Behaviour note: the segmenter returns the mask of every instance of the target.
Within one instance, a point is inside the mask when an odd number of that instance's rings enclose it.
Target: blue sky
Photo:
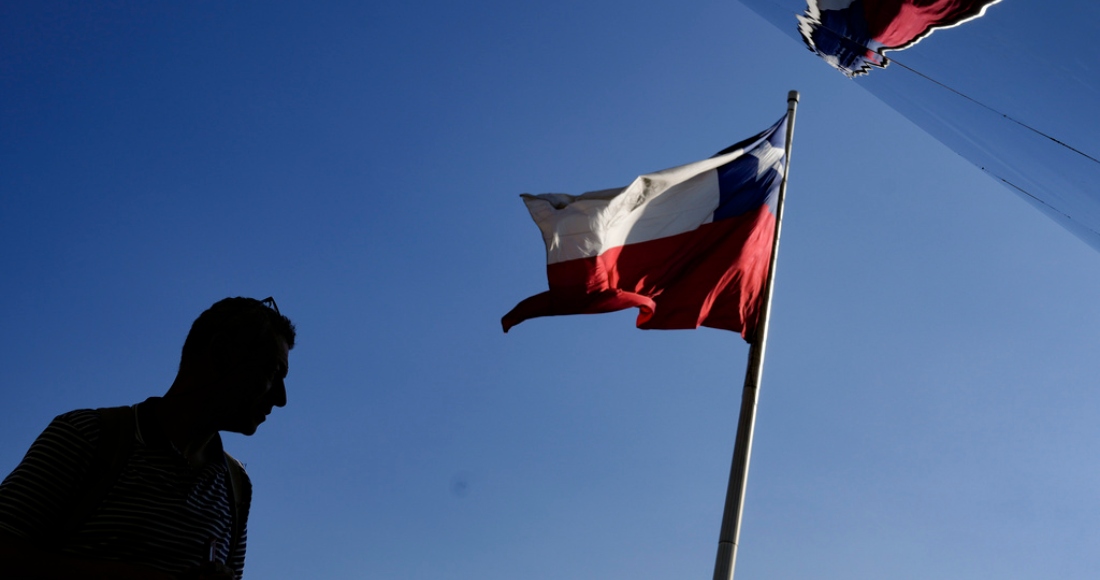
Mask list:
[[[187,328],[200,311],[225,295],[272,296],[300,328],[288,380],[289,402],[252,437],[226,436],[228,449],[245,462],[255,485],[246,574],[251,578],[576,579],[710,577],[748,347],[733,332],[636,331],[631,313],[533,320],[502,335],[498,319],[518,301],[545,288],[544,247],[517,194],[586,191],[626,184],[637,174],[696,160],[765,128],[782,115],[788,89],[801,91],[774,307],[737,570],[737,578],[1084,578],[1100,566],[1095,522],[1100,515],[1095,330],[1099,325],[1097,252],[738,2],[632,3],[593,1],[539,5],[493,2],[155,4],[7,3],[0,10],[0,470],[8,472],[51,417],[71,409],[134,403],[168,389]]]

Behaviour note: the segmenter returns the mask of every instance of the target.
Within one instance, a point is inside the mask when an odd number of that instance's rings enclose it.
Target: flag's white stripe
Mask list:
[[[597,256],[610,248],[668,237],[693,230],[711,221],[719,202],[719,187],[716,169],[742,155],[745,150],[737,150],[724,155],[638,177],[627,188],[595,191],[579,196],[560,194],[523,195],[524,200],[546,243],[548,264]]]

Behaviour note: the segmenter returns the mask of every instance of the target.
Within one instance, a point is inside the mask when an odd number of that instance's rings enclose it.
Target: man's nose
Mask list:
[[[278,407],[284,407],[287,402],[287,395],[284,381],[281,379],[277,379],[273,389],[273,404]]]

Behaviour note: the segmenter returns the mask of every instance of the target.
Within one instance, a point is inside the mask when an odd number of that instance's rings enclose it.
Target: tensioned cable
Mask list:
[[[1084,229],[1097,236],[1100,237],[1100,232],[1086,226],[1068,214],[1027,191],[1021,187],[996,174],[984,167],[981,167],[981,170],[989,174],[1008,186],[1038,202],[1049,208],[1054,212],[1077,224]]]
[[[892,62],[905,69],[931,82],[1000,116],[1005,119],[1029,130],[1095,163],[1100,164],[1100,160],[1093,157],[1082,151],[1075,148],[1064,142],[1002,112],[950,86],[912,68],[895,59],[887,59],[887,62]]]
[[[1099,160],[1069,145],[1058,139],[1028,125],[977,100],[967,95],[908,66],[895,59],[887,59],[886,63],[891,62],[929,81],[1006,119],[1082,156],[1095,163],[1100,164]],[[985,167],[980,167],[981,170],[989,174],[1008,186],[1045,206],[1054,212],[1077,224],[1091,233],[1100,237],[1100,233],[1085,225],[1060,209],[1047,202],[1018,185],[991,171]]]
[[[895,59],[886,59],[886,62],[892,62],[906,70],[971,102],[1008,120],[1069,150],[1095,163],[1100,164],[1099,160],[1077,149],[1058,139],[1024,123],[952,87],[906,65]],[[1064,211],[1052,205],[1018,185],[991,171],[985,167],[980,168],[1006,185],[1036,201],[1100,238],[1100,233],[1077,220]]]

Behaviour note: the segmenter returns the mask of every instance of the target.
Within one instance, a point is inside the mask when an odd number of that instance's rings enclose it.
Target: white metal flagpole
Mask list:
[[[790,165],[793,134],[799,93],[793,90],[788,93],[788,108],[784,168],[776,205],[776,221],[770,263],[762,300],[763,305],[755,336],[750,347],[730,476],[725,503],[713,580],[733,580],[737,552],[757,405],[768,332],[768,326],[781,229],[788,174]]]

